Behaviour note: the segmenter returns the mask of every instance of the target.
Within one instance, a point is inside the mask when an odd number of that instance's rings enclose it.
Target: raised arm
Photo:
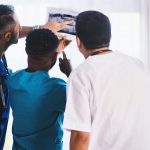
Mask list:
[[[72,24],[72,21],[66,21],[60,22],[50,21],[44,25],[36,26],[33,27],[23,26],[20,28],[20,38],[22,38],[28,35],[28,33],[37,28],[37,29],[39,28],[42,29],[40,28],[49,29],[51,30],[55,33],[61,30],[69,27],[69,24]]]

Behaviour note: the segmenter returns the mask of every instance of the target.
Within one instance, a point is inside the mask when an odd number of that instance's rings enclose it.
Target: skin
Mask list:
[[[61,72],[66,74],[66,75],[68,78],[72,70],[72,67],[69,59],[67,59],[67,57],[64,51],[63,53],[63,58],[59,58],[59,65]]]
[[[13,20],[14,18],[14,23],[11,24],[7,26],[3,29],[3,33],[1,33],[0,40],[0,56],[1,58],[3,54],[4,54],[8,47],[12,45],[13,44],[14,44],[18,43],[19,35],[20,28],[20,24],[18,19],[16,15],[14,14],[12,14]]]
[[[86,59],[90,56],[92,56],[90,55],[94,52],[102,51],[108,49],[109,49],[109,47],[105,47],[96,49],[89,49],[91,50],[86,49],[82,41],[77,37],[76,40],[79,51],[81,52],[85,59]],[[104,52],[101,54],[105,54],[110,52]],[[101,55],[100,53],[99,55]]]
[[[90,137],[90,133],[87,132],[75,131],[72,130],[71,132],[70,145],[70,150],[88,150],[89,141]]]
[[[53,67],[56,62],[57,57],[58,53],[54,52],[52,52],[44,56],[37,56],[39,57],[35,56],[30,56],[29,54],[28,59],[28,68],[25,70],[29,72],[34,72],[40,70],[47,71],[47,72]]]
[[[49,29],[53,31],[53,32],[57,34],[58,31],[64,29],[64,28],[68,28],[70,23],[71,25],[72,23],[72,21],[65,21],[60,23],[56,22],[50,22],[52,21],[49,22],[44,25],[39,26],[40,29]],[[19,35],[20,38],[24,37],[30,32],[33,30],[33,27],[29,27],[23,26],[20,28],[20,37]]]

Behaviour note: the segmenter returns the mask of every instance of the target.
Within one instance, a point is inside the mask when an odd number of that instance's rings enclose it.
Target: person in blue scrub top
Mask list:
[[[10,102],[13,114],[13,125],[12,129],[13,137],[13,150],[62,150],[63,142],[62,143],[63,132],[62,127],[65,108],[66,102],[66,82],[60,78],[56,78],[49,76],[48,72],[54,65],[57,59],[57,53],[59,42],[58,38],[54,33],[47,29],[40,29],[32,31],[27,37],[26,42],[26,52],[28,56],[28,66],[26,69],[20,70],[15,73],[11,74],[8,79],[8,86],[10,98]]]
[[[3,150],[4,145],[7,126],[9,115],[9,107],[10,109],[9,100],[9,94],[6,83],[5,82],[9,73],[8,69],[7,68],[7,62],[5,58],[5,52],[8,48],[10,46],[13,44],[17,44],[19,38],[21,38],[27,36],[29,32],[30,32],[35,29],[40,28],[50,29],[55,32],[56,32],[62,29],[69,27],[68,24],[70,24],[70,21],[59,22],[61,23],[51,21],[45,24],[45,25],[31,27],[23,26],[25,27],[21,26],[20,25],[19,21],[15,13],[14,7],[9,5],[4,5],[0,4],[0,150]]]

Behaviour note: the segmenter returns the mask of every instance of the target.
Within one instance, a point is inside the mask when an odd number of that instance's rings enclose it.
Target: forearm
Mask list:
[[[71,143],[70,144],[70,150],[88,150],[88,143],[84,143],[76,139],[77,140]]]
[[[70,150],[88,150],[89,140],[89,133],[83,133],[87,135],[82,136],[78,131],[78,133],[73,131],[72,131],[71,135],[70,144]]]
[[[33,29],[33,27],[22,26],[20,30],[20,33],[19,38],[22,38],[27,36]]]
[[[53,21],[50,21],[46,23],[47,24],[41,25],[38,27],[41,29],[47,29],[51,30],[55,33],[58,32],[58,31],[69,27],[70,24],[72,24],[72,21],[57,22]],[[33,27],[23,26],[20,28],[20,38],[26,37],[33,29]]]

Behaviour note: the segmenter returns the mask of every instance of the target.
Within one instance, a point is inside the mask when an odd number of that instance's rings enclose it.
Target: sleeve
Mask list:
[[[15,74],[11,71],[13,70],[9,70],[9,73],[7,77],[5,82],[8,88],[9,86],[10,85],[12,80],[11,81],[11,77]]]
[[[90,132],[91,124],[91,118],[90,107],[89,98],[90,100],[89,93],[89,86],[88,82],[89,82],[87,77],[84,76],[86,75],[82,75],[72,74],[70,78],[67,85],[67,101],[65,113],[64,123],[63,127],[68,130],[73,130],[86,132]]]

